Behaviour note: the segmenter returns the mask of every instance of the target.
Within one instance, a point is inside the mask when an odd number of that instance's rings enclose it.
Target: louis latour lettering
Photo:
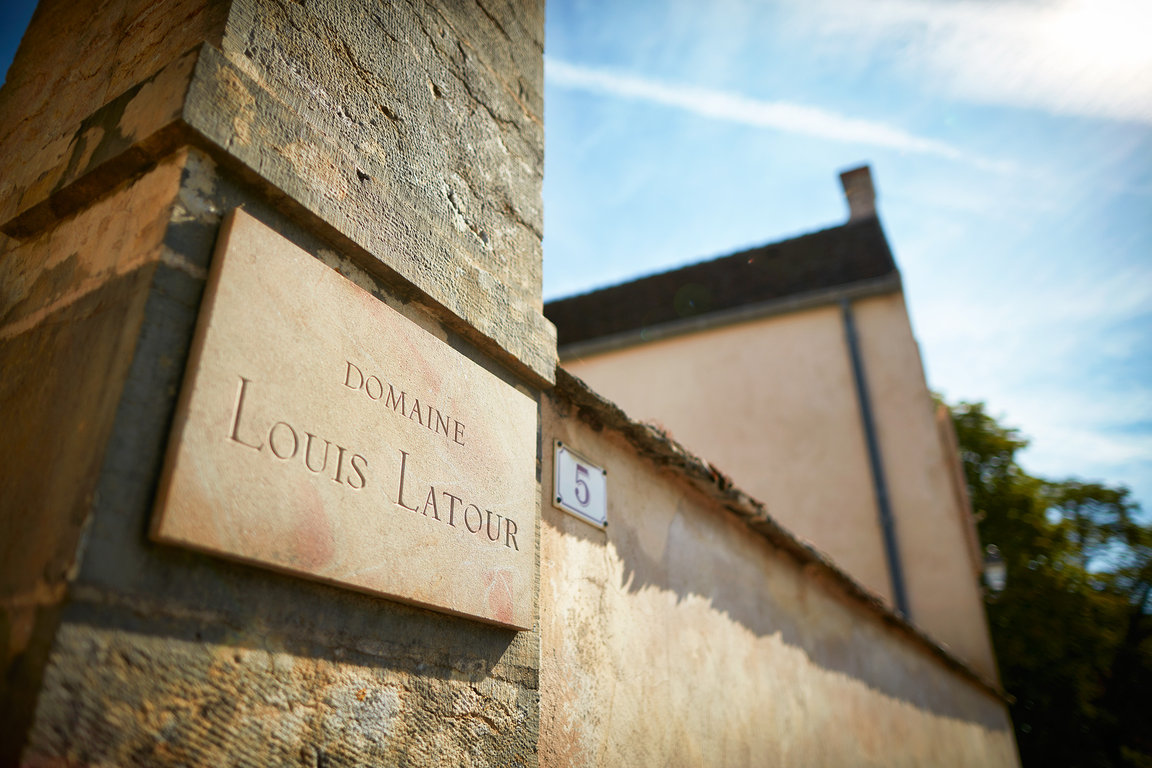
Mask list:
[[[354,391],[363,391],[369,400],[376,402],[383,401],[384,407],[438,435],[442,435],[456,445],[465,446],[465,425],[453,416],[444,413],[426,400],[422,405],[418,396],[410,396],[405,390],[397,390],[395,386],[374,374],[365,375],[362,369],[350,361],[346,361],[346,369],[343,383],[345,387]]]
[[[457,510],[460,509],[460,521],[464,529],[478,536],[482,530],[489,541],[502,543],[507,547],[519,551],[517,538],[518,526],[514,520],[489,510],[481,510],[479,506],[445,491],[440,491],[447,514],[446,518],[441,518],[440,513],[441,504],[437,503],[437,489],[431,485],[427,485],[427,492],[416,493],[405,487],[408,477],[408,452],[400,450],[400,469],[395,504],[410,512],[422,514],[427,517],[430,510],[432,518],[457,528]],[[423,499],[423,505],[418,501],[410,506],[412,499]],[[495,518],[495,531],[492,523]]]
[[[260,453],[265,451],[277,461],[297,462],[313,474],[329,476],[332,481],[360,491],[368,484],[368,460],[364,455],[283,420],[276,421],[266,428],[253,423],[245,408],[254,385],[253,380],[240,376],[227,439],[242,448]],[[398,481],[394,504],[408,512],[417,513],[482,539],[519,551],[517,523],[511,518],[480,506],[462,495],[456,495],[446,490],[437,490],[431,483],[414,490],[408,451],[399,450]],[[453,427],[452,441],[462,446],[463,424],[428,405],[427,422],[418,400],[413,399],[406,414],[404,407],[406,392],[395,396],[393,387],[374,376],[365,377],[360,373],[357,387],[352,387],[345,379],[345,385],[365,392],[373,401],[384,397],[385,386],[389,395],[395,398],[397,412],[425,426],[432,424],[433,417],[442,425],[446,437],[449,424]],[[360,370],[349,363],[348,373]]]
[[[266,444],[271,456],[278,460],[287,462],[299,459],[305,468],[314,474],[330,474],[333,482],[358,490],[367,486],[367,459],[362,455],[311,432],[299,429],[285,421],[277,421],[270,426],[263,438],[254,437],[258,432],[250,425],[243,423],[245,403],[252,380],[240,376],[240,382],[233,411],[228,439],[236,444],[257,452],[263,452]]]

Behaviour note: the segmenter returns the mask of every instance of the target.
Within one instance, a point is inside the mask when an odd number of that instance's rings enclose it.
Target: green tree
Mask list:
[[[1152,528],[1138,521],[1138,509],[1125,489],[1074,480],[1052,481],[1028,475],[1016,462],[1016,453],[1028,444],[1016,429],[1000,425],[980,404],[960,403],[951,409],[982,543],[999,547],[1007,567],[1007,586],[1001,594],[988,596],[989,622],[1004,687],[1017,699],[1010,709],[1024,766],[1152,766]]]

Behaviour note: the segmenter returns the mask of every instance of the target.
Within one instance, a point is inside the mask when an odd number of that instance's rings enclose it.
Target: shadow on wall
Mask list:
[[[870,609],[844,594],[815,567],[799,564],[731,514],[666,473],[649,466],[636,474],[640,491],[611,501],[610,524],[604,533],[549,506],[543,511],[544,535],[578,540],[606,549],[603,571],[582,579],[605,578],[600,588],[627,594],[629,602],[652,589],[675,596],[675,606],[667,616],[670,624],[681,622],[685,633],[694,630],[686,603],[704,601],[710,610],[742,626],[758,639],[772,637],[802,653],[813,665],[854,679],[883,694],[936,715],[967,721],[991,730],[1006,731],[1011,727],[1003,707],[988,693],[951,670],[905,635],[887,626]],[[602,609],[595,621],[635,625],[637,617],[605,615],[612,607]],[[630,483],[621,465],[617,488]],[[657,548],[663,551],[658,559],[647,553]]]

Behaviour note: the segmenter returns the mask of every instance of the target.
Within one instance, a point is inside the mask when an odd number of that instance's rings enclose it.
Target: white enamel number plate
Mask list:
[[[607,471],[592,463],[557,439],[555,443],[554,468],[554,506],[570,513],[597,527],[605,528],[607,521]]]

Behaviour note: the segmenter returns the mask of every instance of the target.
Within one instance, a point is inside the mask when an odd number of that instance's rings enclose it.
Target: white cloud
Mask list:
[[[974,102],[1029,107],[1057,113],[1152,123],[1152,46],[1147,41],[1152,25],[1152,3],[1142,0],[1020,0],[997,2],[982,0],[877,0],[865,4],[852,0],[817,0],[783,8],[799,34],[820,38],[827,50],[852,49],[867,59],[887,58],[906,74],[929,87]]]
[[[1134,361],[1146,336],[1138,318],[1152,306],[1152,268],[1135,266],[1111,276],[1087,281],[1032,283],[1014,292],[1007,285],[997,292],[959,295],[935,285],[936,293],[911,291],[917,336],[921,341],[930,381],[951,400],[970,399],[985,400],[996,415],[1003,414],[1005,424],[1020,427],[1033,443],[1020,459],[1030,471],[1056,479],[1069,475],[1129,484],[1140,494],[1152,493],[1152,478],[1148,471],[1152,443],[1146,431],[1119,429],[1124,425],[1152,422],[1152,392],[1133,379],[1110,381],[1095,376],[1118,361]],[[1152,513],[1151,495],[1140,497]]]
[[[789,102],[760,100],[718,90],[663,82],[613,70],[584,66],[546,57],[546,80],[551,86],[588,92],[655,104],[688,112],[706,118],[836,141],[855,143],[907,152],[931,155],[993,168],[1000,167],[998,163],[969,155],[947,143],[915,135],[884,123],[850,117],[815,107]]]

